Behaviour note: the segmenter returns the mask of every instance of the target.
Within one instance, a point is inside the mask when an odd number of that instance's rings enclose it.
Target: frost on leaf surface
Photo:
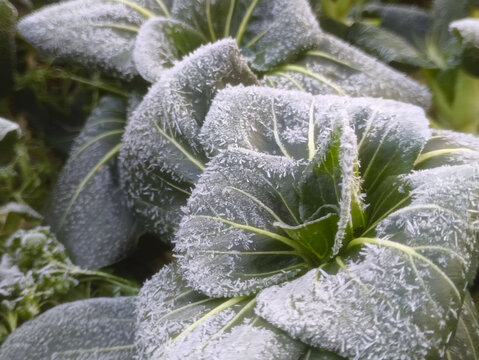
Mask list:
[[[471,18],[464,18],[466,19],[456,20],[450,24],[450,29],[454,30],[458,32],[465,46],[472,46],[479,47],[479,19]]]
[[[249,294],[297,276],[309,266],[335,255],[350,237],[354,226],[363,225],[361,197],[357,175],[357,155],[356,136],[347,121],[347,114],[337,109],[326,116],[315,116],[320,110],[314,107],[320,103],[301,102],[297,92],[275,91],[268,95],[262,88],[244,88],[246,95],[256,95],[252,110],[243,112],[243,122],[233,118],[231,124],[245,125],[246,130],[255,128],[259,131],[252,131],[253,138],[241,137],[244,132],[237,131],[239,142],[246,141],[253,149],[237,148],[217,155],[208,165],[188,202],[187,211],[176,236],[176,250],[181,254],[179,262],[187,280],[194,288],[211,296],[235,296]],[[301,154],[297,160],[287,155],[294,152],[280,138],[288,131],[287,124],[281,123],[281,131],[266,124],[267,120],[287,119],[292,110],[298,117],[288,125],[299,126],[298,138],[302,140],[303,150],[296,143],[295,154]],[[235,94],[242,105],[245,93],[233,89],[222,93]],[[258,147],[283,154],[279,155],[259,151]],[[216,109],[218,114],[228,117],[229,113]],[[271,137],[263,136],[260,129],[264,130]],[[261,114],[265,114],[265,123],[261,123]],[[259,102],[269,106],[257,107]],[[275,99],[278,106],[272,109]],[[269,134],[272,128],[275,134]]]
[[[365,201],[370,204],[367,209],[371,223],[380,215],[396,204],[391,197],[391,188],[401,186],[399,181],[393,182],[397,176],[408,173],[412,168],[426,141],[430,136],[427,119],[422,109],[412,105],[389,100],[366,98],[351,98],[331,95],[315,96],[301,92],[258,87],[237,87],[220,91],[213,102],[200,135],[200,140],[207,149],[225,149],[231,146],[299,159],[308,158],[310,153],[315,151],[316,145],[327,143],[332,120],[343,118],[347,119],[357,138],[357,148],[362,191],[366,193]],[[313,197],[310,201],[314,203],[319,200]]]
[[[305,350],[305,345],[291,338],[283,332],[270,325],[256,315],[253,310],[255,303],[254,298],[243,297],[220,299],[209,298],[193,290],[184,283],[174,264],[163,269],[144,285],[138,297],[137,306],[138,312],[137,316],[139,329],[136,338],[139,360],[162,359],[178,359],[229,359],[233,360],[250,359],[281,360],[296,360]]]
[[[34,319],[24,324],[8,337],[0,349],[0,360],[23,360],[27,359],[44,360],[131,360],[135,354],[134,348],[135,318],[134,298],[98,298],[68,303],[57,306]]]
[[[433,168],[445,165],[457,165],[471,163],[479,163],[479,137],[474,135],[455,132],[447,130],[433,130],[431,137],[426,144],[420,156],[415,163],[415,168],[420,169]]]
[[[22,19],[18,26],[19,31],[22,36],[36,47],[47,54],[65,60],[79,63],[89,68],[98,68],[110,72],[119,77],[129,79],[137,74],[132,55],[135,39],[142,23],[156,14],[161,16],[162,12],[158,2],[151,0],[73,0],[47,6]]]
[[[15,145],[19,139],[21,135],[21,131],[19,126],[15,123],[0,117],[0,165],[6,165],[10,161],[11,161],[15,153]]]
[[[443,358],[458,324],[458,319],[468,281],[477,269],[473,260],[478,254],[476,241],[478,227],[477,216],[479,192],[478,180],[479,170],[477,166],[464,165],[421,171],[408,176],[411,187],[411,204],[393,213],[378,225],[375,238],[358,238],[349,243],[347,252],[333,263],[322,268],[312,270],[297,280],[269,288],[259,294],[256,312],[268,321],[284,330],[294,337],[314,346],[320,346],[349,358],[374,359],[383,358],[408,359]]]
[[[165,69],[172,67],[177,61],[197,48],[205,42],[203,37],[194,29],[187,24],[177,20],[161,17],[156,17],[149,20],[141,27],[134,47],[133,58],[139,73],[147,80],[153,82],[158,81]]]
[[[323,33],[319,42],[296,63],[287,65],[281,66],[268,73],[263,79],[262,84],[278,88],[300,90],[316,94],[325,94],[378,97],[396,100],[414,104],[427,109],[431,101],[431,97],[426,87],[420,84],[364,53],[359,49],[347,44],[331,35]]]
[[[175,2],[172,11],[172,16],[191,25],[211,41],[230,36],[235,37],[244,55],[248,57],[254,70],[261,71],[269,70],[282,63],[293,60],[306,50],[310,49],[319,39],[321,35],[318,24],[306,0],[184,0]]]
[[[120,99],[107,97],[102,99],[88,120],[83,131],[75,141],[69,158],[51,195],[45,211],[45,219],[59,239],[65,246],[73,261],[82,267],[97,268],[109,265],[125,257],[135,244],[136,238],[135,221],[127,207],[125,197],[119,185],[116,160],[125,124],[125,102]]]
[[[230,85],[256,83],[256,78],[249,70],[234,41],[227,39],[200,48],[164,73],[160,81],[153,85],[130,119],[124,135],[120,156],[121,179],[128,195],[130,205],[149,230],[164,235],[171,233],[179,221],[180,207],[185,204],[193,185],[202,171],[208,157],[198,139],[198,135],[211,102],[218,90]]]

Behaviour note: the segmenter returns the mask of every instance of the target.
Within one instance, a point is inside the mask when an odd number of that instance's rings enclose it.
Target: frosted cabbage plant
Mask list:
[[[68,250],[73,260],[81,266],[93,268],[109,265],[125,257],[134,246],[140,232],[147,231],[161,236],[168,243],[180,219],[180,211],[209,158],[217,152],[214,148],[204,149],[197,138],[212,100],[218,91],[228,86],[261,84],[272,88],[304,90],[316,94],[379,96],[415,103],[426,108],[431,98],[425,88],[345,43],[321,31],[306,0],[101,0],[71,0],[47,6],[21,20],[18,26],[19,33],[43,52],[64,61],[79,63],[93,70],[98,69],[129,82],[130,104],[118,99],[103,100],[88,121],[85,129],[76,142],[47,210],[46,219]],[[143,91],[137,80],[140,76],[153,84],[142,100]]]
[[[474,359],[479,352],[479,324],[476,310],[467,291],[477,270],[479,221],[479,141],[477,137],[441,131],[431,131],[422,110],[415,106],[389,100],[325,96],[253,86],[224,89],[214,99],[198,138],[205,149],[223,149],[207,164],[190,196],[175,239],[177,262],[163,270],[144,286],[138,301],[139,329],[137,339],[140,359],[454,359]]]

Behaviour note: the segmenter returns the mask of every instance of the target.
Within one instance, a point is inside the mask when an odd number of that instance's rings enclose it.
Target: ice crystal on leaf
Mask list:
[[[101,298],[78,301],[57,306],[23,325],[7,339],[0,349],[0,360],[23,360],[27,359],[46,360],[131,360],[135,353],[133,344],[135,329],[135,315],[134,298],[129,297],[123,298]]]
[[[432,153],[435,141],[447,142],[474,152],[479,142],[477,138],[444,133],[442,138],[432,139],[423,111],[417,107],[388,100],[311,95],[256,87],[241,87],[222,90],[212,104],[200,136],[205,148],[225,149],[209,162],[190,198],[175,240],[179,266],[187,283],[194,289],[214,298],[229,296],[257,296],[256,314],[305,343],[350,359],[376,359],[380,358],[417,359],[445,357],[454,336],[468,284],[476,270],[478,221],[477,216],[479,193],[477,163],[468,164],[464,158],[451,159],[448,168],[437,162],[445,152]],[[429,169],[411,172],[414,168],[434,159]]]
[[[184,205],[194,183],[203,169],[207,156],[197,138],[212,100],[217,92],[229,84],[234,85],[239,83],[254,84],[256,79],[247,66],[234,41],[226,39],[198,49],[173,68],[164,73],[162,80],[151,87],[148,93],[130,118],[124,135],[120,156],[121,179],[129,197],[130,205],[149,230],[156,233],[167,234],[175,228],[179,220],[179,208]]]

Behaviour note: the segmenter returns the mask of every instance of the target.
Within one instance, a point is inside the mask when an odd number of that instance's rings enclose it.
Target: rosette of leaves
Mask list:
[[[224,149],[208,163],[189,199],[176,238],[177,264],[163,270],[144,286],[138,301],[139,328],[137,339],[140,359],[208,359],[212,358],[317,359],[452,359],[458,353],[464,359],[473,359],[478,353],[479,326],[476,311],[467,290],[476,273],[478,253],[479,141],[477,137],[441,131],[432,134],[422,110],[414,106],[388,100],[323,96],[257,87],[222,89],[213,102],[199,137],[204,146]]]
[[[111,75],[130,80],[140,74],[154,83],[135,111],[124,111],[126,105],[119,100],[104,100],[93,113],[84,131],[77,140],[47,211],[46,219],[65,245],[74,261],[85,267],[106,266],[125,257],[136,241],[131,218],[125,213],[117,181],[126,192],[129,207],[142,223],[142,229],[161,235],[167,243],[179,220],[179,208],[184,204],[199,174],[214,150],[204,150],[196,138],[212,100],[217,91],[231,85],[262,83],[272,87],[305,89],[314,93],[383,96],[428,106],[429,95],[425,88],[335,38],[321,32],[306,0],[287,1],[283,0],[226,1],[74,0],[49,6],[21,20],[19,32],[42,51],[67,61],[78,62],[93,69],[99,68]],[[129,124],[122,138],[121,119],[127,119]],[[119,177],[116,170],[116,154],[120,148]],[[106,121],[110,116],[121,121]]]
[[[348,21],[338,22],[328,18],[323,21],[324,29],[337,35],[387,63],[397,64],[408,67],[418,67],[422,69],[428,84],[433,93],[438,120],[442,125],[456,130],[477,133],[479,124],[477,101],[479,92],[477,44],[473,46],[473,38],[479,36],[479,30],[473,26],[467,26],[467,31],[460,26],[461,30],[454,25],[457,20],[472,16],[478,11],[478,3],[470,0],[434,0],[430,11],[416,6],[371,3],[352,13]],[[472,24],[469,20],[465,24]]]
[[[32,359],[41,360],[64,359],[126,360],[130,360],[134,357],[135,312],[134,297],[123,297],[121,298],[100,298],[78,301],[57,306],[23,325],[7,339],[0,349],[0,360],[15,360]]]

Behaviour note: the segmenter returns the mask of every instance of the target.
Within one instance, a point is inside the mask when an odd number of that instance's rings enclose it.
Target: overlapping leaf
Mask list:
[[[132,57],[132,53],[136,37],[141,26],[148,18],[163,14],[171,4],[171,0],[162,0],[158,1],[148,0],[71,0],[45,7],[20,21],[18,28],[21,35],[39,49],[48,54],[65,60],[79,63],[87,67],[99,68],[110,72],[117,76],[128,79],[132,78],[137,73]]]
[[[471,18],[464,19],[455,21],[450,24],[450,29],[451,29],[458,34],[461,40],[463,48],[461,57],[462,65],[465,69],[475,76],[479,76],[479,19]]]
[[[253,293],[262,288],[295,276],[306,267],[336,254],[351,235],[352,227],[364,225],[358,178],[356,138],[348,123],[349,114],[342,110],[346,99],[335,97],[315,97],[300,93],[253,87],[223,90],[215,100],[208,115],[201,138],[205,145],[218,148],[234,145],[248,149],[229,152],[215,158],[207,168],[188,203],[188,216],[183,220],[176,238],[176,249],[182,256],[179,262],[190,285],[211,296],[233,296]]]
[[[162,234],[168,234],[174,229],[179,221],[179,210],[190,194],[190,189],[203,169],[208,156],[197,138],[212,100],[218,90],[227,86],[241,83],[252,84],[256,82],[255,76],[251,73],[233,40],[222,40],[199,49],[164,74],[159,82],[152,87],[129,121],[124,137],[120,157],[120,163],[123,185],[127,192],[131,206],[150,231]]]
[[[136,243],[135,221],[126,204],[126,199],[119,185],[116,160],[125,124],[125,101],[115,98],[103,98],[87,122],[85,128],[75,142],[70,157],[61,174],[57,184],[53,191],[45,211],[45,219],[65,247],[74,262],[82,267],[97,268],[109,265],[124,258]]]
[[[264,78],[263,85],[286,89],[307,91],[313,94],[325,94],[380,97],[402,101],[428,108],[430,103],[430,94],[426,88],[396,71],[386,66],[358,49],[347,44],[332,35],[322,34],[320,41],[296,63],[281,66],[268,73]]]
[[[349,244],[349,251],[329,267],[313,270],[297,280],[264,290],[258,297],[257,313],[275,325],[307,343],[329,349],[349,358],[375,359],[383,357],[416,359],[441,358],[445,355],[446,348],[455,331],[467,281],[476,271],[472,261],[477,255],[477,208],[479,192],[478,184],[479,168],[468,165],[427,170],[410,176],[412,204],[392,214],[377,226],[377,238],[358,238]],[[359,254],[353,251],[358,245],[364,245]]]
[[[21,135],[20,127],[15,123],[5,119],[0,118],[0,165],[5,165],[12,160],[15,152],[15,145],[19,139]]]
[[[27,359],[46,360],[81,360],[131,360],[135,354],[134,348],[135,320],[134,298],[98,298],[59,305],[23,325],[7,339],[0,349],[0,360],[23,360]]]
[[[386,213],[389,204],[397,205],[388,196],[392,196],[391,186],[392,177],[407,173],[411,170],[429,135],[428,123],[423,111],[419,108],[393,101],[363,98],[352,99],[335,96],[313,96],[300,92],[274,90],[267,88],[248,87],[243,89],[227,89],[220,92],[213,103],[200,136],[202,142],[209,148],[226,148],[231,145],[276,155],[290,156],[296,159],[308,158],[311,147],[317,142],[325,142],[319,136],[327,136],[327,132],[323,131],[331,116],[347,116],[357,135],[359,163],[359,172],[362,179],[362,188],[367,194],[366,200],[369,204],[370,223],[378,219],[378,215]],[[382,185],[386,180],[390,183],[386,186]],[[308,126],[312,119],[314,127]],[[470,144],[474,143],[474,139],[470,139]]]
[[[201,0],[175,1],[172,12],[174,16],[190,24],[194,24],[202,32],[209,35],[213,41],[220,37],[235,36],[239,46],[247,57],[251,60],[251,65],[255,70],[264,71],[282,63],[290,61],[306,50],[310,48],[319,40],[320,32],[317,22],[306,0],[239,0],[219,1]]]
[[[473,135],[454,132],[446,130],[433,130],[431,139],[429,139],[422,152],[415,162],[415,168],[420,169],[433,168],[445,165],[457,165],[471,163],[479,163],[479,148],[478,137]]]
[[[226,299],[209,298],[191,289],[181,278],[174,264],[167,268],[163,269],[145,284],[138,297],[138,319],[139,327],[136,344],[139,352],[139,360],[162,359],[228,359],[235,360],[246,359],[297,360],[306,349],[305,345],[291,338],[281,331],[273,327],[254,314],[255,298],[241,297]]]

